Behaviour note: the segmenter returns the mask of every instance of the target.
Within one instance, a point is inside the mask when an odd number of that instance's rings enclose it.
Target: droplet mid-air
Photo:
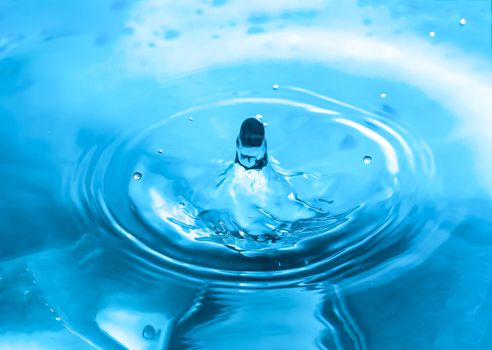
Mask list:
[[[139,172],[135,172],[133,175],[133,179],[136,180],[140,180],[142,178],[142,174]]]
[[[372,161],[372,157],[370,156],[365,156],[363,159],[364,164],[370,164]]]
[[[266,166],[267,162],[267,146],[265,138],[265,133],[264,124],[255,118],[249,118],[244,120],[241,126],[239,134],[236,141],[236,162],[248,170],[253,169],[259,170]]]

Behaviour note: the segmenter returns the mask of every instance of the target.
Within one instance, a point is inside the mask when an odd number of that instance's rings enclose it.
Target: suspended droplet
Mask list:
[[[461,18],[459,21],[459,24],[462,26],[466,25],[467,21],[465,18]]]
[[[159,154],[161,154],[165,151],[161,148],[159,148],[158,151]]]
[[[279,89],[279,85],[277,84],[273,84],[272,87],[273,90],[278,90]]]
[[[263,117],[263,115],[259,114],[257,114],[256,117],[258,119],[262,119]]]
[[[135,172],[133,175],[133,179],[136,180],[140,180],[142,178],[142,174],[139,172]]]
[[[380,95],[380,97],[384,99],[385,98],[387,97],[387,93],[383,92],[381,92]]]
[[[188,119],[190,122],[194,120],[194,117],[190,116]]]
[[[363,159],[364,164],[370,164],[372,161],[372,157],[370,156],[365,156]]]
[[[59,322],[60,320],[61,322],[61,319],[58,315],[56,318],[55,316],[55,320]]]
[[[430,33],[429,31],[429,36],[433,38],[436,36],[436,32],[432,31]]]
[[[182,209],[183,208],[185,207],[185,203],[184,202],[180,202],[179,205]]]
[[[152,325],[146,325],[143,330],[142,333],[142,337],[145,339],[150,340],[154,340],[156,337],[157,333],[155,329]]]

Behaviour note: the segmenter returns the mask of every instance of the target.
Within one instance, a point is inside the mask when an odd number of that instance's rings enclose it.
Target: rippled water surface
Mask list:
[[[492,154],[491,1],[383,1],[373,0],[185,1],[45,1],[38,3],[6,0],[0,3],[0,236],[0,349],[492,349]]]

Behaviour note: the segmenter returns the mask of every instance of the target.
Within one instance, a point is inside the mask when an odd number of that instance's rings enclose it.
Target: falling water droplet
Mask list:
[[[272,87],[273,90],[278,90],[279,89],[279,85],[277,84],[273,84]]]
[[[383,92],[381,92],[380,95],[380,97],[384,99],[385,98],[387,97],[387,93]]]
[[[145,339],[150,340],[154,340],[156,337],[157,332],[156,332],[155,328],[151,325],[146,325],[143,330],[142,333],[142,337]]]
[[[142,178],[142,174],[139,172],[135,172],[133,175],[133,179],[136,180],[140,180]]]
[[[187,119],[191,122],[194,120],[194,117],[191,116]]]
[[[433,38],[436,36],[436,32],[432,31],[430,33],[429,31],[429,36]]]
[[[258,119],[262,119],[263,117],[263,115],[259,114],[258,113],[255,117]]]
[[[59,322],[60,320],[61,322],[61,319],[58,315],[56,318],[55,316],[55,320]]]
[[[364,164],[370,164],[372,161],[372,157],[370,156],[365,156],[363,159]]]
[[[461,18],[459,21],[459,24],[462,26],[466,25],[467,21],[465,18]]]
[[[267,127],[269,125],[265,122],[263,123],[264,127]]]
[[[161,148],[159,148],[158,151],[159,154],[161,154],[165,151]]]

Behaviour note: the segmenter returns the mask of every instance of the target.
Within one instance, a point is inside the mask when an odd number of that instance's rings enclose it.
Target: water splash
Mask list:
[[[98,154],[98,158],[82,164],[96,164],[91,168],[83,169],[78,186],[88,212],[84,216],[94,218],[106,237],[121,237],[127,243],[122,247],[141,269],[156,268],[166,273],[177,273],[186,277],[211,279],[218,283],[269,286],[327,279],[349,281],[362,280],[362,275],[381,270],[393,262],[400,264],[406,251],[427,240],[421,234],[430,235],[440,224],[432,215],[432,211],[422,205],[432,195],[428,164],[433,162],[424,144],[394,123],[366,111],[302,89],[285,87],[274,91],[275,97],[245,97],[220,100],[178,112],[135,137],[117,142]],[[264,129],[258,111],[269,119],[268,154]],[[130,181],[123,175],[141,168],[142,177],[137,181]],[[153,151],[164,142],[174,147],[163,153]],[[190,124],[187,117],[194,114],[194,122]],[[351,147],[341,147],[348,139]]]

